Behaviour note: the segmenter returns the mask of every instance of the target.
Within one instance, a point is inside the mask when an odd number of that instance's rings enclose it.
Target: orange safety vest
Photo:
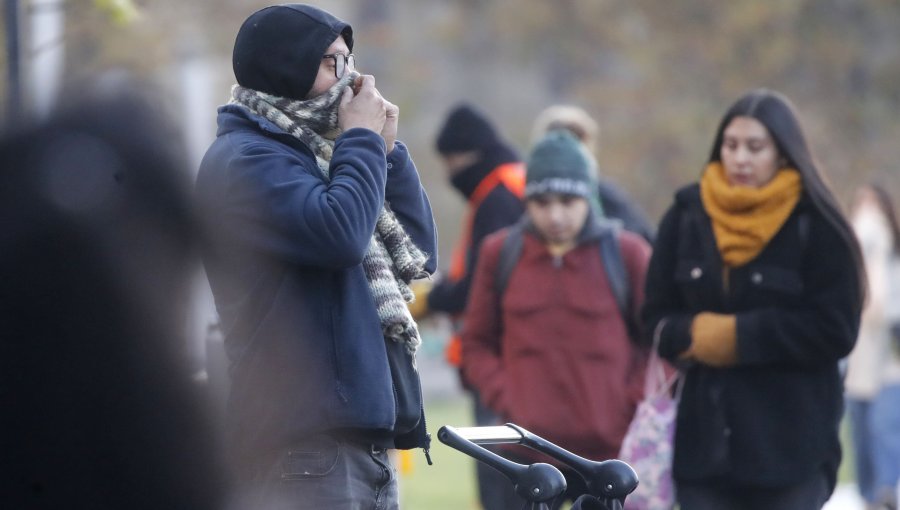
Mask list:
[[[520,198],[524,197],[525,183],[525,168],[522,162],[510,162],[498,166],[485,177],[478,185],[470,197],[466,224],[459,241],[454,249],[448,274],[448,279],[453,282],[458,281],[464,277],[467,269],[466,265],[475,215],[479,207],[488,194],[501,184],[516,196]],[[446,361],[452,366],[459,367],[462,359],[460,334],[458,328],[451,336],[444,353]]]

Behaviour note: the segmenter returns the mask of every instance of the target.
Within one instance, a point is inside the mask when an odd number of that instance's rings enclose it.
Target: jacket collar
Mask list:
[[[219,107],[217,121],[218,125],[217,136],[223,136],[240,130],[255,130],[290,146],[308,153],[314,157],[312,150],[299,140],[283,130],[275,124],[264,117],[254,114],[245,107],[237,104],[227,104]]]
[[[218,125],[217,136],[221,136],[239,129],[245,129],[250,125],[257,127],[261,130],[273,134],[288,134],[272,122],[265,118],[250,112],[246,107],[235,104],[227,104],[219,107],[218,112]]]

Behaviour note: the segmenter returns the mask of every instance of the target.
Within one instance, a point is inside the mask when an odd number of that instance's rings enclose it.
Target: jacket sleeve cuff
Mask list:
[[[687,314],[679,314],[666,317],[665,322],[660,331],[660,341],[658,351],[661,357],[673,361],[677,359],[684,351],[688,349],[691,343],[690,328],[692,316]]]
[[[386,150],[384,140],[381,135],[369,129],[357,127],[358,128],[352,128],[340,134],[335,141],[336,144],[343,139],[367,139],[380,145],[383,151]]]
[[[394,148],[387,156],[387,165],[389,177],[394,174],[402,174],[408,165],[409,159],[409,153],[407,147],[401,141],[395,141]]]

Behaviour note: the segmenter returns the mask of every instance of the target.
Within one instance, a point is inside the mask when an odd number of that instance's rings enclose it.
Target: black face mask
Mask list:
[[[344,38],[349,50],[353,49],[352,27],[329,13],[311,6],[300,4],[290,4],[267,7],[254,13],[241,26],[236,39],[233,54],[233,69],[238,83],[245,87],[277,96],[293,99],[305,99],[315,81],[323,56],[330,45],[340,36]]]

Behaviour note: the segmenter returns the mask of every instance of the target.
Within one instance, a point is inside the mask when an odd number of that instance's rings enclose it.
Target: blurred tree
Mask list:
[[[108,15],[113,22],[120,25],[126,25],[132,22],[138,17],[139,13],[137,8],[131,0],[95,0],[95,5]]]
[[[603,126],[599,157],[602,171],[628,188],[656,217],[663,212],[675,187],[697,177],[708,154],[715,125],[727,105],[747,89],[764,85],[784,92],[796,102],[812,144],[842,198],[858,183],[876,176],[888,182],[894,194],[900,196],[896,165],[900,158],[900,86],[900,2],[890,0],[785,0],[781,2],[690,0],[675,2],[652,0],[333,0],[312,2],[354,22],[360,68],[376,75],[379,88],[402,109],[401,135],[412,148],[437,210],[449,219],[441,226],[442,240],[454,239],[461,205],[443,181],[433,149],[434,133],[448,107],[460,100],[470,100],[485,109],[521,149],[526,149],[534,116],[550,103],[567,102],[584,106]],[[68,0],[68,76],[72,82],[119,67],[152,79],[165,79],[187,38],[201,41],[214,65],[216,94],[225,97],[231,80],[230,51],[239,24],[253,11],[274,2],[255,0],[130,0]],[[126,25],[111,23],[106,9],[129,5],[143,14]]]
[[[608,173],[622,180],[657,214],[668,201],[673,186],[696,178],[708,153],[715,124],[729,103],[747,89],[765,85],[782,91],[794,99],[810,131],[809,136],[839,190],[853,189],[851,184],[889,167],[896,152],[884,153],[883,135],[896,139],[900,69],[900,3],[894,1],[794,0],[775,2],[693,0],[675,3],[652,0],[562,0],[550,3],[539,0],[497,0],[492,9],[495,26],[516,41],[517,55],[522,62],[538,59],[550,98],[582,103],[597,115],[604,128],[601,160]]]

